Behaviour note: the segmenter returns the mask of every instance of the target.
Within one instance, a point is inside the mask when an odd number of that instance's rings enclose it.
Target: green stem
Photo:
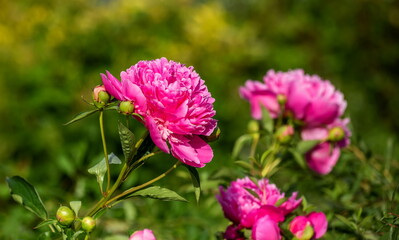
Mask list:
[[[106,202],[106,205],[110,205],[115,201],[128,195],[145,187],[163,178],[167,175],[172,171],[178,167],[181,163],[180,161],[177,161],[173,166],[163,173],[157,177],[145,183],[127,190],[111,199]]]
[[[100,110],[99,122],[100,126],[101,135],[103,146],[104,153],[104,157],[106,162],[107,170],[107,185],[105,193],[107,196],[110,186],[110,182],[111,178],[109,161],[108,156],[106,143],[104,131],[103,116],[103,110]],[[102,186],[100,186],[101,190],[102,192]]]

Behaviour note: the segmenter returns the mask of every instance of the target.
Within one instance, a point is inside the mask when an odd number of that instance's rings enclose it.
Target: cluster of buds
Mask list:
[[[76,221],[80,221],[81,223],[81,227],[86,233],[90,233],[91,232],[95,229],[96,225],[96,221],[93,217],[87,216],[82,219],[77,218],[77,217],[74,211],[70,208],[66,206],[62,206],[60,207],[59,207],[56,213],[56,218],[59,224],[63,227],[69,228],[74,227],[75,220]]]

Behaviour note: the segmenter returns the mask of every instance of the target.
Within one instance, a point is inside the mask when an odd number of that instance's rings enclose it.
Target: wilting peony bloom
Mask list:
[[[132,234],[129,239],[130,240],[156,240],[156,239],[152,231],[153,230],[145,229],[143,230],[137,231]]]
[[[298,216],[293,219],[289,226],[289,230],[293,233],[294,236],[301,240],[316,239],[321,238],[325,234],[327,230],[328,222],[324,213],[320,212],[313,212],[305,216]]]
[[[251,235],[253,240],[279,240],[281,239],[280,230],[276,222],[273,220],[268,216],[265,216],[257,220],[252,229],[252,233]]]
[[[325,127],[316,127],[304,128],[301,133],[302,140],[319,140],[324,141],[316,146],[308,152],[307,152],[305,156],[309,167],[314,171],[320,174],[324,175],[330,173],[337,162],[340,155],[340,148],[346,147],[350,143],[350,139],[351,133],[347,126],[349,119],[337,119],[336,121],[330,124]],[[334,142],[330,140],[331,136],[332,130],[334,131],[333,137],[336,141]],[[335,134],[337,131],[339,134]]]
[[[280,199],[284,198],[284,193],[281,193],[279,189],[273,184],[269,183],[268,179],[262,179],[255,183],[247,177],[232,182],[230,186],[226,189],[219,187],[220,195],[216,196],[222,207],[225,217],[232,221],[233,223],[242,227],[249,228],[260,218],[267,216],[274,221],[279,222],[284,221],[284,216],[291,212],[300,205],[301,199],[295,199],[298,193],[293,193],[291,197],[279,206],[275,205]]]
[[[146,126],[155,145],[168,154],[171,151],[172,155],[184,163],[196,167],[203,167],[207,163],[211,161],[213,157],[213,152],[211,148],[200,136],[210,136],[216,127],[216,120],[212,118],[215,114],[213,107],[214,100],[208,90],[200,76],[194,71],[193,67],[187,67],[182,64],[162,58],[150,61],[141,61],[121,73],[121,82],[109,73],[101,75],[105,87],[108,92],[117,99],[121,101],[131,101],[134,105],[134,112],[142,116],[144,125]]]
[[[344,113],[346,107],[346,103],[341,92],[337,91],[331,83],[322,79],[316,75],[307,75],[301,69],[284,72],[275,72],[272,70],[268,71],[264,78],[264,83],[262,83],[250,80],[246,82],[245,86],[239,89],[241,97],[249,101],[251,106],[252,117],[256,119],[261,119],[262,115],[261,108],[266,108],[272,118],[276,118],[281,114],[286,114],[291,115],[298,120],[302,121],[308,126],[313,126],[332,123]],[[282,112],[281,106],[284,106],[284,112]]]

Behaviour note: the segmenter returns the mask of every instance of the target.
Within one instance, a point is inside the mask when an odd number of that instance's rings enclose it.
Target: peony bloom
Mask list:
[[[232,221],[235,224],[247,228],[251,228],[256,221],[260,218],[267,216],[271,219],[277,222],[284,221],[284,216],[291,212],[300,205],[301,199],[296,200],[296,193],[293,193],[290,198],[279,206],[275,206],[279,200],[284,198],[284,193],[281,193],[279,189],[273,184],[269,183],[268,179],[262,179],[255,183],[247,177],[232,182],[230,186],[226,189],[219,187],[220,195],[216,196],[222,207],[225,217]]]
[[[313,212],[305,216],[298,216],[293,219],[289,226],[289,230],[292,232],[295,237],[302,240],[315,239],[321,238],[325,234],[327,230],[328,222],[324,213],[320,212]]]
[[[143,230],[137,231],[132,234],[129,239],[130,240],[156,240],[156,239],[152,231],[153,230],[145,229]]]
[[[344,113],[346,107],[346,103],[341,92],[337,91],[329,81],[323,80],[316,75],[312,76],[305,74],[303,70],[298,69],[286,72],[275,72],[271,70],[267,72],[263,79],[264,83],[262,83],[250,80],[246,82],[245,86],[239,89],[241,97],[249,101],[251,106],[252,117],[256,119],[261,119],[262,115],[261,108],[266,108],[272,118],[276,118],[282,114],[286,114],[291,115],[298,120],[302,121],[308,126],[314,126],[332,123]]]
[[[213,107],[214,100],[208,90],[200,76],[194,71],[193,67],[187,67],[182,64],[162,58],[150,61],[141,61],[121,73],[121,82],[108,72],[106,74],[101,74],[104,85],[107,91],[118,100],[123,101],[131,101],[134,105],[134,113],[141,115],[143,118],[143,123],[149,131],[151,137],[155,145],[165,152],[170,153],[185,164],[196,167],[203,167],[207,163],[211,161],[213,157],[213,152],[211,148],[200,136],[210,136],[216,127],[216,120],[212,118],[215,114]]]
[[[330,124],[325,127],[316,127],[304,128],[301,133],[302,140],[319,140],[324,141],[317,145],[312,149],[305,155],[308,165],[312,170],[320,174],[324,175],[330,173],[337,162],[340,155],[340,149],[349,145],[351,133],[347,126],[349,119],[337,119],[336,121]],[[334,138],[335,142],[331,141],[330,138]],[[337,135],[336,133],[340,133]]]
[[[276,222],[268,216],[265,216],[257,220],[252,229],[252,233],[251,235],[253,240],[279,240],[281,239],[280,230]]]

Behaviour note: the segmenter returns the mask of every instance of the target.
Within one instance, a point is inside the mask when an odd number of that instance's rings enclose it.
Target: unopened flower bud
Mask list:
[[[56,217],[58,221],[61,225],[68,226],[69,226],[74,222],[75,218],[75,213],[73,210],[66,206],[62,206],[57,210],[56,215]]]
[[[123,114],[128,115],[132,115],[130,114],[134,113],[134,106],[133,102],[129,101],[122,101],[119,106],[119,111]]]
[[[294,134],[294,128],[290,125],[284,125],[277,129],[276,133],[275,134],[276,137],[279,142],[285,144],[283,143],[288,143],[292,138],[292,137]]]
[[[251,133],[255,133],[259,132],[259,123],[257,121],[253,120],[251,120],[248,124],[248,132]]]
[[[86,217],[82,219],[82,229],[86,231],[87,232],[92,232],[96,226],[96,220],[89,216],[86,216]]]
[[[334,127],[330,129],[328,135],[328,140],[332,141],[333,142],[337,142],[343,140],[345,136],[345,131],[340,127]]]
[[[287,98],[286,96],[282,94],[278,94],[276,98],[277,98],[277,102],[281,105],[285,105],[286,101],[287,103]]]
[[[214,131],[213,131],[211,135],[207,136],[201,136],[203,140],[204,139],[207,142],[213,142],[219,139],[221,132],[220,128],[218,127],[216,127]]]
[[[93,100],[96,106],[98,107],[102,107],[106,105],[109,101],[110,100],[110,96],[103,85],[97,85],[93,90],[92,97],[93,95]]]
[[[314,230],[312,226],[310,225],[312,224],[307,224],[303,232],[302,237],[298,238],[301,240],[308,240],[312,239],[312,238],[314,234]]]

